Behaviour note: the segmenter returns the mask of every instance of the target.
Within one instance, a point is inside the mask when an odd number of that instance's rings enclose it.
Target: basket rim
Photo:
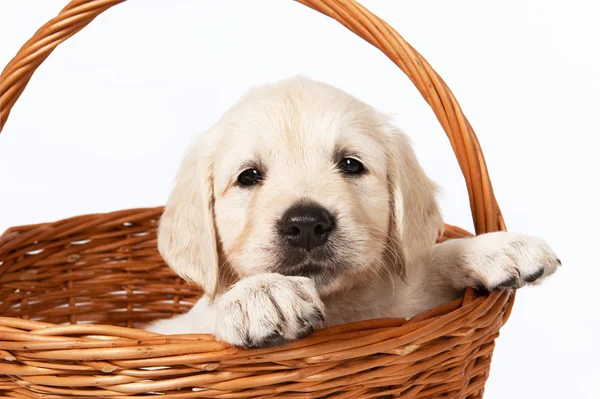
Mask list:
[[[71,230],[63,226],[81,226],[80,221],[94,219],[106,221],[117,225],[129,221],[135,221],[150,216],[159,217],[165,206],[154,207],[125,209],[108,212],[102,212],[75,216],[50,222],[10,227],[0,237],[0,260],[14,249],[31,242],[43,239],[41,235],[56,238],[54,231],[59,230],[61,238],[68,238]],[[100,324],[73,324],[65,325],[7,317],[0,315],[0,326],[12,328],[21,328],[33,330],[46,330],[42,335],[63,336],[82,334],[83,330],[90,334],[96,334],[130,339],[166,337],[164,335],[130,327],[123,327]],[[411,318],[392,318],[374,319],[349,323],[318,330],[322,334],[327,335],[367,329],[371,323],[378,329],[387,327],[399,327],[405,325],[409,325],[445,315],[457,310],[479,298],[490,298],[494,302],[502,295],[501,291],[487,294],[475,294],[474,289],[468,289],[463,297],[429,310]],[[437,242],[442,242],[449,239],[471,237],[472,233],[457,226],[446,224],[444,229]],[[194,341],[214,341],[209,334],[190,334],[180,335],[174,334],[167,337],[176,336],[180,339]],[[511,308],[513,301],[508,299],[515,297],[513,292],[507,299]],[[4,273],[0,262],[0,280]],[[505,316],[504,324],[510,313],[510,309]]]

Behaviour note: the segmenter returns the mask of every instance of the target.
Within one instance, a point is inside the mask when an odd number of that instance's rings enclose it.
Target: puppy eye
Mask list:
[[[243,186],[252,186],[259,183],[262,179],[262,174],[256,169],[247,169],[240,174],[237,179],[239,184]]]
[[[338,165],[339,169],[345,174],[356,175],[362,174],[365,170],[363,164],[359,161],[353,158],[344,158]]]

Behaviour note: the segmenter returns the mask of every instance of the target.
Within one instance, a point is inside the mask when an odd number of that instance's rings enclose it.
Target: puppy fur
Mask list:
[[[197,139],[183,159],[158,229],[158,248],[167,263],[177,274],[203,288],[205,295],[187,314],[153,323],[147,329],[161,334],[212,333],[220,340],[243,347],[261,347],[293,341],[319,328],[360,320],[387,317],[409,317],[461,296],[466,287],[482,287],[488,290],[511,289],[539,282],[556,270],[560,263],[552,249],[541,239],[521,234],[500,232],[435,244],[444,226],[435,196],[436,187],[423,172],[406,135],[391,124],[388,118],[352,96],[326,84],[299,77],[252,89],[214,125]],[[281,221],[285,212],[299,204],[315,204],[329,213],[335,225],[324,246],[310,251],[297,251],[293,262],[285,255],[290,250],[281,238]],[[261,172],[261,182],[250,187],[239,185],[238,175],[249,168]],[[362,175],[350,175],[340,171],[340,162],[351,157],[365,166]]]

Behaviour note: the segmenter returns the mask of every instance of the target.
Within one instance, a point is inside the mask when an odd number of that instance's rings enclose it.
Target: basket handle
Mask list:
[[[476,233],[481,233],[505,230],[505,225],[493,192],[486,165],[479,143],[472,128],[451,91],[440,77],[423,57],[392,28],[354,0],[299,0],[297,1],[338,21],[351,31],[379,49],[407,75],[431,107],[449,139],[465,179],[470,200],[470,205]],[[82,29],[101,13],[124,0],[73,0],[54,18],[41,27],[21,48],[16,55],[7,65],[0,76],[0,133],[3,128],[13,106],[23,91],[37,68],[50,54],[56,47]]]

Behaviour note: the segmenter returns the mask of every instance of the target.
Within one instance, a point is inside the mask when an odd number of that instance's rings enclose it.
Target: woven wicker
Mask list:
[[[509,315],[515,296],[498,291],[484,297],[468,290],[463,298],[410,319],[371,320],[317,331],[310,336],[289,345],[267,349],[244,350],[227,346],[206,335],[163,336],[136,329],[148,321],[187,311],[202,292],[178,279],[163,262],[156,249],[156,225],[163,208],[125,210],[106,214],[85,215],[51,223],[10,228],[0,239],[0,395],[16,398],[123,398],[127,397],[200,398],[369,398],[386,396],[408,398],[482,398],[496,336]],[[304,4],[336,20],[386,54],[409,77],[431,107],[448,136],[466,180],[476,233],[504,230],[504,224],[492,190],[485,162],[474,132],[446,84],[420,55],[388,25],[352,0],[300,0]],[[61,43],[89,24],[97,15],[124,0],[75,0],[33,35],[3,71],[0,77],[0,131],[5,126],[9,113],[38,66]],[[441,240],[470,235],[465,231],[448,225]]]

